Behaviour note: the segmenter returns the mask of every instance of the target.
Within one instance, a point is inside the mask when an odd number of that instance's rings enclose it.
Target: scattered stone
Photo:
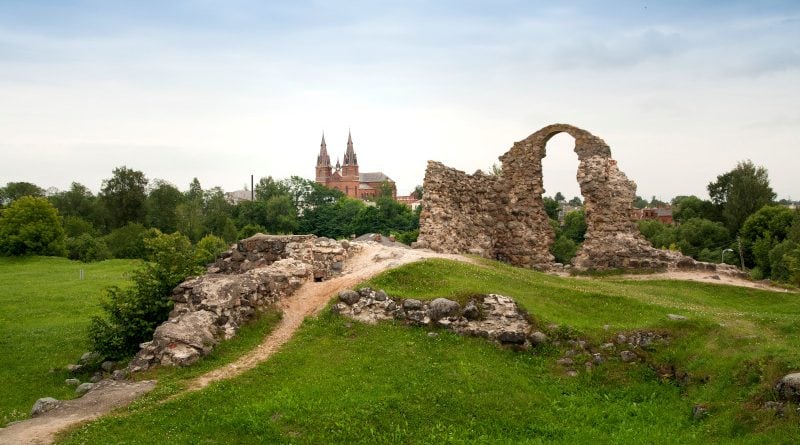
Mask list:
[[[429,332],[427,333],[428,337],[437,337],[439,334],[435,332]]]
[[[607,331],[611,329],[611,326],[609,324],[605,324],[604,326],[603,324],[603,329]]]
[[[68,386],[77,386],[81,383],[79,379],[73,378],[69,378],[65,380],[65,384]]]
[[[598,365],[603,363],[605,360],[602,354],[598,353],[594,353],[593,352],[592,357],[594,364]]]
[[[776,417],[785,417],[785,404],[782,402],[772,401],[768,401],[764,403],[763,408],[769,410],[774,410]]]
[[[344,290],[338,293],[339,300],[349,305],[352,305],[359,301],[361,297],[357,292],[350,290]]]
[[[113,380],[125,380],[128,376],[128,371],[124,369],[117,369],[112,372],[112,376],[111,376]]]
[[[532,332],[529,337],[529,340],[533,346],[539,346],[543,345],[547,343],[548,339],[547,335],[539,331]]]
[[[110,372],[115,368],[117,364],[116,362],[107,360],[107,361],[102,362],[101,367],[102,370],[106,372]]]
[[[519,345],[524,344],[526,340],[526,336],[523,332],[511,331],[503,331],[498,337],[499,341],[504,344],[514,344]]]
[[[474,301],[470,300],[465,306],[463,312],[463,316],[468,320],[478,320],[480,317],[480,311],[476,305]]]
[[[102,374],[103,373],[97,372],[93,374],[89,381],[91,382],[89,383],[96,383],[100,382],[103,378]]]
[[[81,384],[77,387],[75,391],[78,395],[82,395],[89,391],[94,387],[94,383],[92,383],[86,382]]]
[[[692,416],[694,420],[699,420],[705,417],[709,414],[709,407],[704,404],[698,404],[693,406],[692,411]]]
[[[403,308],[406,310],[414,310],[421,309],[422,307],[422,302],[416,299],[407,299],[403,301]]]
[[[81,357],[79,361],[81,363],[80,364],[84,365],[97,361],[101,358],[101,356],[98,352],[92,351],[88,352],[85,352]]]
[[[785,400],[792,401],[800,401],[800,372],[786,374],[776,385],[775,390],[779,397]]]
[[[627,342],[627,336],[626,336],[623,334],[618,334],[615,340],[617,344],[623,344]]]
[[[600,348],[604,350],[609,350],[614,348],[615,346],[614,344],[609,342],[610,343],[604,343]]]
[[[584,363],[585,370],[588,372],[590,372],[592,371],[594,366],[592,362],[590,361],[588,361]]]
[[[687,317],[681,315],[673,314],[667,314],[667,318],[674,321],[683,321],[687,320]]]
[[[444,298],[437,298],[430,302],[428,309],[428,315],[434,322],[446,317],[458,316],[461,308],[457,302]],[[523,343],[524,341],[524,335],[523,337]]]
[[[572,357],[576,355],[576,351],[574,350],[568,350],[565,352],[565,356],[568,357]]]
[[[75,373],[80,372],[83,368],[83,366],[82,365],[74,364],[69,364],[66,366],[66,370],[70,372]]]
[[[380,290],[375,293],[374,299],[379,302],[384,301],[388,298],[387,295],[384,290]]]
[[[45,397],[37,400],[32,407],[30,414],[31,417],[36,417],[46,412],[56,408],[61,405],[61,401],[51,397]]]
[[[623,362],[631,362],[635,360],[637,360],[638,356],[635,353],[628,350],[624,350],[620,352],[620,358],[621,358]]]
[[[571,366],[574,364],[574,360],[572,358],[566,357],[564,358],[559,359],[555,362],[559,365],[564,366]]]
[[[721,279],[720,276],[715,274],[716,275],[712,275],[708,277],[708,278],[716,280],[720,280]]]
[[[570,377],[576,377],[578,376],[578,372],[573,369],[568,369],[565,374]]]

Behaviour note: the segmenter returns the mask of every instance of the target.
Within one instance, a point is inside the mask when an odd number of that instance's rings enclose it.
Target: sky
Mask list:
[[[172,1],[1,1],[0,6],[0,184],[25,180],[46,188],[67,189],[74,180],[97,192],[116,166],[142,170],[149,179],[164,179],[185,190],[194,176],[207,188],[241,189],[254,178],[301,176],[312,180],[322,132],[333,161],[344,154],[349,130],[362,172],[381,171],[396,181],[399,194],[406,194],[423,181],[427,160],[435,160],[467,172],[488,171],[513,144],[552,122],[574,124],[606,140],[621,170],[638,184],[638,195],[666,200],[679,195],[707,196],[706,185],[747,158],[766,168],[778,198],[800,199],[797,165],[800,137],[800,1],[470,1]],[[545,195],[579,196],[573,140],[563,133],[549,141],[544,166]]]

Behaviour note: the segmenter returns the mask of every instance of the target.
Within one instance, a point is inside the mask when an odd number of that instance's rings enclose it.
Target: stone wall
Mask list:
[[[174,289],[171,298],[175,303],[167,321],[155,329],[153,340],[142,344],[140,350],[128,366],[131,372],[143,371],[155,365],[185,366],[194,363],[201,357],[208,354],[219,341],[233,337],[243,323],[249,320],[257,311],[293,294],[304,283],[312,279],[323,280],[341,273],[344,260],[359,246],[310,235],[298,236],[276,236],[259,234],[241,241],[210,267],[205,275],[188,279]]]
[[[524,140],[515,143],[510,150],[499,158],[502,164],[502,174],[494,176],[478,172],[470,175],[429,160],[424,181],[423,208],[420,217],[420,233],[416,247],[451,253],[471,253],[508,262],[518,266],[549,270],[555,268],[554,259],[549,250],[555,238],[544,208],[542,166],[547,141],[558,133],[566,132],[575,139],[575,150],[579,160],[577,179],[583,196],[587,228],[585,241],[573,260],[573,265],[579,269],[640,268],[684,268],[736,273],[732,266],[699,263],[680,254],[653,248],[640,233],[630,213],[637,185],[625,176],[612,158],[609,146],[601,139],[584,130],[565,124],[554,124],[537,131]]]

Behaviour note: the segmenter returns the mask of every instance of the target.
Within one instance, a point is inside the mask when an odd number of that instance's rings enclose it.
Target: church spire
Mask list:
[[[317,163],[317,167],[330,167],[330,158],[327,152],[326,141],[325,142],[324,132],[323,132],[320,151],[318,156]]]
[[[346,152],[344,156],[344,164],[345,166],[349,165],[356,166],[358,165],[356,156],[353,147],[353,143],[350,131],[348,131],[348,136],[347,147]]]

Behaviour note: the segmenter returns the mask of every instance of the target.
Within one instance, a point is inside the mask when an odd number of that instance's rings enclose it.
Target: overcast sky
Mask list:
[[[280,178],[297,175],[312,179],[322,131],[333,161],[343,155],[350,128],[362,171],[382,171],[395,180],[402,195],[422,182],[427,159],[433,159],[465,171],[486,170],[515,142],[551,123],[571,123],[606,140],[622,171],[638,184],[638,195],[665,199],[690,193],[707,198],[706,185],[745,158],[766,167],[779,198],[800,198],[797,158],[800,145],[800,1],[615,1],[611,2],[493,1],[313,2],[215,1],[0,1],[0,184],[21,180],[65,190],[75,180],[97,191],[114,167],[126,165],[186,189],[193,176],[206,188],[238,189],[248,183],[250,174]],[[544,169],[546,194],[577,195],[575,142],[561,134],[550,141]]]

